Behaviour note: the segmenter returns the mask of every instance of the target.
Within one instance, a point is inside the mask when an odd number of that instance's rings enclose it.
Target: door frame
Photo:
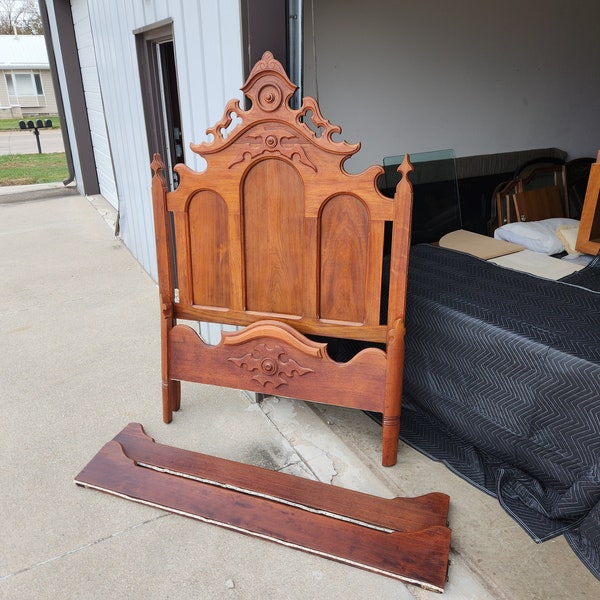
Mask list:
[[[160,154],[166,167],[166,179],[170,189],[176,187],[173,168],[176,163],[183,162],[183,155],[181,123],[181,111],[177,81],[177,70],[171,66],[169,70],[169,83],[171,93],[165,98],[165,83],[162,78],[164,65],[159,54],[161,47],[168,43],[173,43],[173,61],[175,61],[175,49],[172,19],[166,19],[134,31],[136,42],[141,88],[149,151],[149,163],[156,152]],[[174,115],[178,121],[178,139],[173,132],[174,127],[172,120]]]

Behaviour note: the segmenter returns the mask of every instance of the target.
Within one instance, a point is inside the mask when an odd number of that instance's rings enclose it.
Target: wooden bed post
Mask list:
[[[391,466],[396,465],[399,439],[403,371],[402,367],[394,368],[394,366],[401,365],[404,355],[404,341],[405,327],[402,319],[398,319],[388,331],[387,346],[387,353],[388,357],[384,407],[382,418],[382,466]]]
[[[403,276],[408,268],[412,212],[412,186],[408,174],[414,170],[407,154],[398,169],[402,176],[397,186],[394,198],[395,206],[395,227],[392,233],[392,245],[390,267],[390,283],[388,305],[387,360],[386,383],[382,424],[382,466],[393,466],[397,463],[398,440],[400,428],[400,415],[402,399],[402,385],[403,381],[406,298],[407,277]]]
[[[176,323],[174,316],[173,295],[175,286],[174,281],[173,267],[170,257],[170,251],[173,243],[167,207],[167,188],[164,173],[165,166],[159,154],[154,154],[153,160],[151,164],[154,174],[152,181],[152,193],[157,255],[158,280],[161,316],[161,360],[163,419],[165,423],[171,422],[173,410],[178,410],[180,405],[180,382],[169,378],[169,360],[168,345],[169,333]]]

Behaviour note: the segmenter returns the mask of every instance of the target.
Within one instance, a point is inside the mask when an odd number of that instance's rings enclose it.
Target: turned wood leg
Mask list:
[[[181,391],[181,382],[177,380],[169,380],[170,388],[170,398],[171,406],[173,411],[177,411],[180,409]]]
[[[163,381],[162,388],[163,419],[164,423],[170,423],[172,420],[172,408],[169,391],[169,381]]]
[[[397,461],[398,443],[400,427],[400,420],[399,416],[392,417],[384,415],[382,425],[382,466],[391,466],[395,465]]]
[[[172,420],[172,412],[180,409],[181,388],[180,381],[168,379],[170,380],[163,381],[162,393],[163,407],[163,421],[169,424]]]
[[[397,463],[398,441],[400,426],[400,418],[402,394],[404,352],[404,340],[405,328],[402,320],[398,318],[388,332],[387,347],[387,373],[382,426],[382,466],[393,466]]]

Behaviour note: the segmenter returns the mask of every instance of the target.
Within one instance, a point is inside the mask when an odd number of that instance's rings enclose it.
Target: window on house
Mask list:
[[[16,73],[5,75],[8,93],[9,95],[20,96],[42,96],[44,93],[41,76],[39,73]]]
[[[11,95],[16,95],[12,76],[11,74],[7,74],[5,75],[8,94]]]
[[[44,92],[42,84],[41,75],[39,74],[34,74],[34,79],[36,91],[37,95],[44,95]]]

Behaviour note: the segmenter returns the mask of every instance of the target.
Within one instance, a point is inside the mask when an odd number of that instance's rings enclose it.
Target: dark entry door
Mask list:
[[[159,152],[166,166],[168,184],[172,190],[178,186],[178,179],[173,167],[178,163],[184,161],[182,140],[181,115],[178,88],[175,49],[172,24],[168,23],[150,28],[145,28],[136,32],[136,39],[146,125],[150,153]]]

